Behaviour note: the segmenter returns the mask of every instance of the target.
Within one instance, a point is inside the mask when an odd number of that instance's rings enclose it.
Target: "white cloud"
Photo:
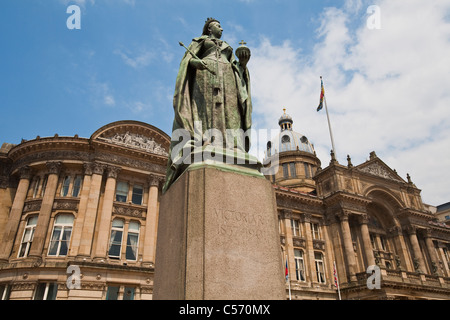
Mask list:
[[[112,93],[108,83],[99,81],[97,80],[95,75],[91,75],[91,78],[88,84],[89,93],[90,95],[90,99],[94,105],[100,107],[104,106],[113,107],[116,105],[116,101]]]
[[[139,50],[138,54],[134,54],[127,50],[116,49],[113,53],[120,56],[124,62],[126,64],[136,69],[143,67],[145,67],[149,65],[154,57],[154,53],[148,50],[144,49]]]
[[[258,117],[259,125],[271,128],[275,126],[284,106],[294,120],[294,129],[306,135],[314,143],[323,167],[327,166],[329,161],[330,141],[325,111],[315,112],[319,101],[320,87],[319,76],[323,75],[327,101],[329,109],[339,162],[346,165],[346,155],[350,153],[354,165],[364,162],[373,149],[388,165],[394,168],[406,179],[406,173],[410,173],[414,182],[422,191],[423,201],[436,205],[449,201],[450,179],[450,147],[450,127],[448,123],[450,116],[450,75],[448,71],[450,64],[450,24],[447,18],[450,13],[450,2],[413,0],[407,2],[383,0],[377,4],[381,10],[381,30],[366,28],[366,9],[360,0],[347,0],[343,8],[325,8],[320,18],[323,22],[317,30],[318,43],[310,54],[305,54],[289,42],[273,46],[268,39],[261,39],[258,47],[252,48],[252,59],[249,64],[252,80],[252,91],[254,102],[254,117]]]

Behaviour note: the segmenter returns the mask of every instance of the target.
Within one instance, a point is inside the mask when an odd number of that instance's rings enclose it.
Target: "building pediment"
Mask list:
[[[399,175],[382,161],[378,158],[374,158],[354,168],[357,171],[374,176],[380,177],[381,178],[398,182],[403,183],[405,182]]]

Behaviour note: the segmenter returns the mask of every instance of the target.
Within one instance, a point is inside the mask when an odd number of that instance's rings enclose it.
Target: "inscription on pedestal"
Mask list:
[[[258,240],[263,237],[263,230],[260,229],[265,223],[262,215],[246,212],[215,208],[215,215],[217,226],[217,234],[223,237],[222,242],[230,241],[247,242],[255,239]]]

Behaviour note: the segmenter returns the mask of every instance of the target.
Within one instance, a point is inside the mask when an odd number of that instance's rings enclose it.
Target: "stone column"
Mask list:
[[[426,268],[423,256],[420,247],[417,236],[417,232],[416,227],[412,226],[407,227],[407,231],[409,235],[410,241],[413,251],[413,257],[418,261],[419,269],[415,271],[422,273],[426,273]]]
[[[151,174],[149,178],[149,192],[145,231],[144,239],[143,258],[143,266],[154,266],[155,261],[156,245],[159,212],[158,211],[158,198],[159,188],[163,179],[165,178]]]
[[[106,257],[107,251],[107,247],[109,239],[108,237],[110,233],[112,212],[116,186],[116,181],[118,173],[121,169],[119,167],[109,166],[107,168],[107,178],[104,195],[102,207],[100,214],[98,234],[94,256],[95,259],[102,259]]]
[[[11,252],[18,229],[20,222],[21,217],[28,190],[30,184],[31,174],[31,170],[27,165],[19,170],[20,176],[20,180],[16,192],[12,205],[8,220],[5,227],[5,233],[3,237],[2,245],[0,251],[0,262],[7,262]]]
[[[295,256],[294,251],[293,236],[291,226],[292,210],[283,209],[281,213],[281,218],[284,224],[285,232],[285,251],[282,258],[283,264],[284,268],[286,264],[286,257],[288,261],[289,280],[295,279]]]
[[[432,240],[431,233],[431,229],[426,229],[424,235],[425,241],[427,248],[431,261],[431,274],[438,274],[439,266],[439,260]],[[433,268],[437,268],[434,271]]]
[[[406,271],[414,271],[414,268],[411,262],[409,251],[406,244],[403,236],[401,227],[397,226],[391,227],[388,231],[392,236],[395,244],[396,252],[400,259],[400,269]]]
[[[90,192],[91,181],[92,175],[92,163],[84,163],[84,171],[83,182],[79,196],[80,200],[79,204],[77,217],[75,221],[72,234],[71,245],[69,250],[69,256],[77,256],[81,244],[81,240],[84,236],[82,230],[83,232],[83,228]]]
[[[367,265],[366,267],[373,265],[375,265],[375,261],[374,257],[373,250],[371,243],[369,230],[368,227],[368,223],[369,219],[367,214],[364,214],[359,217],[361,236],[362,234],[362,239],[365,255]]]
[[[450,277],[450,270],[448,262],[441,244],[440,242],[438,250],[441,262],[442,260],[443,266],[444,276]]]
[[[61,162],[47,162],[46,165],[48,169],[48,176],[46,188],[44,194],[42,201],[41,208],[39,214],[36,228],[34,233],[33,240],[30,250],[29,257],[36,257],[40,258],[42,255],[45,242],[47,235],[50,220],[55,196],[59,178],[59,174],[61,167]]]
[[[83,224],[82,231],[82,235],[80,241],[80,246],[78,250],[78,256],[89,257],[91,254],[93,237],[99,202],[100,192],[102,181],[103,175],[106,165],[101,164],[97,163],[85,163],[85,178],[89,176],[90,184],[88,198],[85,211]]]
[[[356,262],[351,235],[350,227],[348,222],[349,216],[349,212],[344,211],[339,215],[340,221],[341,231],[342,233],[345,253],[347,260],[347,265],[349,280],[351,282],[357,282],[356,273]]]
[[[315,256],[313,244],[313,238],[311,226],[311,214],[303,214],[302,216],[306,231],[304,236],[306,241],[305,260],[305,268],[310,271],[310,279],[311,283],[319,283],[316,275]]]

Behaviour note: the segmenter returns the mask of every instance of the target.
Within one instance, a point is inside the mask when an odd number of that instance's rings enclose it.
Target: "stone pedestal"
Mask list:
[[[244,167],[201,163],[191,166],[171,187],[163,196],[161,200],[158,231],[153,299],[166,300],[238,300],[253,299],[258,300],[285,299],[285,288],[276,210],[275,196],[270,183],[256,170],[249,169]]]

